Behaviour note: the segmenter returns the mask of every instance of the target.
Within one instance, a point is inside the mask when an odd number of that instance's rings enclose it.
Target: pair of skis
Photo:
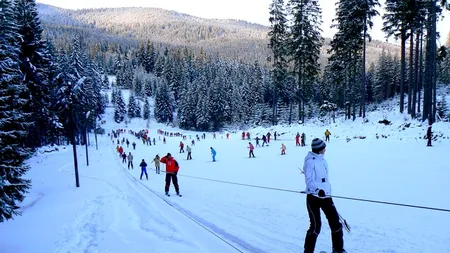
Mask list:
[[[172,196],[168,193],[164,194],[169,197]],[[182,195],[181,194],[177,194],[177,196],[182,197]]]

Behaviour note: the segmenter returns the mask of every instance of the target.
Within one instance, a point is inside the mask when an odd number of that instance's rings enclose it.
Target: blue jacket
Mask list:
[[[212,147],[211,150],[212,155],[216,155],[216,152]]]

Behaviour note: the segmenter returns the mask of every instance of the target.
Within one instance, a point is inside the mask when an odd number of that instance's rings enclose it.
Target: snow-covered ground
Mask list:
[[[308,145],[313,137],[322,137],[326,128],[332,132],[326,155],[330,168],[330,178],[334,195],[450,209],[450,202],[446,182],[450,177],[450,166],[446,157],[450,146],[448,123],[436,123],[432,131],[444,134],[428,148],[424,139],[426,125],[413,121],[409,127],[401,127],[410,120],[394,112],[377,112],[369,114],[367,123],[337,120],[335,124],[324,126],[315,125],[249,129],[253,138],[275,130],[282,135],[267,147],[255,149],[256,159],[248,159],[248,142],[240,139],[241,130],[231,131],[230,139],[226,139],[225,132],[218,133],[214,140],[211,133],[206,133],[206,138],[192,147],[193,160],[186,161],[186,153],[178,154],[180,137],[167,137],[167,144],[163,144],[156,133],[157,129],[185,133],[188,137],[187,146],[197,133],[180,130],[152,122],[149,128],[151,137],[157,140],[156,146],[145,146],[130,134],[122,135],[137,144],[136,150],[124,147],[125,152],[134,154],[134,169],[129,171],[120,159],[109,136],[99,136],[97,151],[91,134],[89,152],[89,166],[87,166],[84,147],[78,147],[78,156],[81,188],[75,188],[72,147],[59,147],[59,151],[50,153],[38,153],[28,161],[32,168],[27,176],[33,180],[33,187],[22,205],[23,215],[0,225],[0,253],[96,252],[253,252],[302,252],[305,234],[309,224],[304,195],[293,192],[272,190],[225,183],[229,182],[297,191],[305,190],[304,177],[299,170],[310,147],[295,147],[295,133],[306,132]],[[355,201],[334,198],[337,209],[352,227],[351,234],[344,233],[346,251],[365,253],[450,252],[450,212],[445,212]],[[182,197],[164,197],[164,174],[156,174],[150,170],[149,180],[139,180],[140,170],[137,165],[142,158],[153,168],[150,162],[156,154],[165,155],[169,151],[180,164],[179,181]],[[315,250],[331,251],[330,231],[323,214],[323,226]],[[113,123],[113,108],[108,108],[105,127],[107,132],[126,126]],[[126,128],[132,130],[145,129],[147,121],[134,119]],[[211,162],[210,146],[217,150],[217,163]],[[286,156],[280,156],[281,142],[287,146]],[[384,117],[393,122],[389,127],[379,123]]]

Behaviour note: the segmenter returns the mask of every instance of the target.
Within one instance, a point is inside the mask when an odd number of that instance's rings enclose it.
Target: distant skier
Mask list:
[[[269,131],[267,134],[267,144],[271,143],[270,142],[270,139],[271,135]]]
[[[190,149],[192,148],[187,145],[186,149],[187,153],[187,160],[192,160],[191,152],[192,150]]]
[[[135,150],[136,144],[134,141],[132,144],[133,148],[133,150]]]
[[[281,155],[285,155],[286,147],[282,142],[281,147]]]
[[[331,196],[331,186],[328,180],[328,165],[324,157],[326,149],[326,145],[324,141],[318,138],[312,139],[311,147],[312,149],[305,158],[303,169],[305,177],[307,198],[306,196],[307,209],[310,219],[310,226],[306,234],[304,246],[304,253],[313,253],[315,248],[317,238],[320,232],[321,227],[320,210],[322,209],[328,221],[330,228],[332,241],[333,253],[346,253],[344,246],[342,226],[339,216]]]
[[[162,163],[166,164],[166,174],[165,183],[166,181],[165,188],[165,194],[169,196],[169,189],[171,181],[172,181],[177,195],[181,196],[180,194],[178,182],[177,173],[179,170],[179,166],[177,161],[172,157],[170,153],[169,153],[159,161],[163,162]]]
[[[306,143],[306,137],[305,133],[302,133],[301,138],[301,146],[306,146],[305,141]]]
[[[144,159],[143,158],[140,164],[141,170],[140,180],[142,180],[143,173],[144,174],[145,174],[147,180],[148,180],[148,176],[147,171],[146,169],[147,165]]]
[[[432,143],[432,127],[433,126],[429,125],[427,131],[427,136],[426,134],[427,138],[428,142],[427,141],[427,146],[431,147],[432,146],[431,141]]]
[[[226,139],[229,139],[229,133],[226,133]]]
[[[128,161],[128,169],[130,169],[130,166],[132,170],[133,168],[133,155],[131,153],[130,151],[127,157]]]
[[[211,146],[210,148],[212,157],[212,161],[215,162],[216,160],[215,159],[216,153],[215,148],[214,150]]]
[[[128,149],[130,143],[128,139],[126,139],[126,144]]]
[[[157,154],[153,160],[152,163],[155,163],[155,168],[156,174],[160,174],[160,158],[158,154]]]
[[[180,151],[178,152],[183,153],[184,153],[184,143],[180,141],[179,148],[180,146]]]
[[[153,140],[153,145],[156,145],[156,141],[154,137]]]
[[[126,152],[123,152],[122,157],[122,163],[127,163],[126,158],[127,160],[127,156]]]
[[[264,135],[262,135],[262,140],[263,144],[262,142],[262,147],[264,147],[264,144],[267,144],[266,140],[266,136]]]
[[[254,151],[253,153],[254,147],[250,141],[249,143],[249,147],[248,145],[249,151],[249,158],[253,157],[254,158],[255,158]]]
[[[296,145],[296,146],[300,146],[301,145],[300,142],[300,135],[298,132],[295,137]]]
[[[196,140],[192,139],[191,144],[193,146],[195,146],[195,141]]]
[[[331,133],[328,129],[326,129],[325,134],[325,141],[329,142],[330,141],[330,137]]]
[[[163,137],[163,144],[166,144],[166,139],[167,138]]]
[[[277,138],[277,132],[275,130],[274,135],[274,139],[276,142]]]
[[[254,139],[256,140],[256,147],[260,147],[259,140],[260,140],[258,136]]]

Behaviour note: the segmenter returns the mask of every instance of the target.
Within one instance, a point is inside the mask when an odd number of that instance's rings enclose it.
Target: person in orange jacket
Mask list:
[[[161,158],[160,162],[166,164],[166,172],[165,183],[166,181],[165,188],[165,194],[170,197],[169,190],[169,189],[171,181],[173,181],[173,184],[177,195],[180,196],[177,174],[179,170],[179,166],[177,161],[172,157],[170,153],[167,154],[167,155],[162,158]]]

